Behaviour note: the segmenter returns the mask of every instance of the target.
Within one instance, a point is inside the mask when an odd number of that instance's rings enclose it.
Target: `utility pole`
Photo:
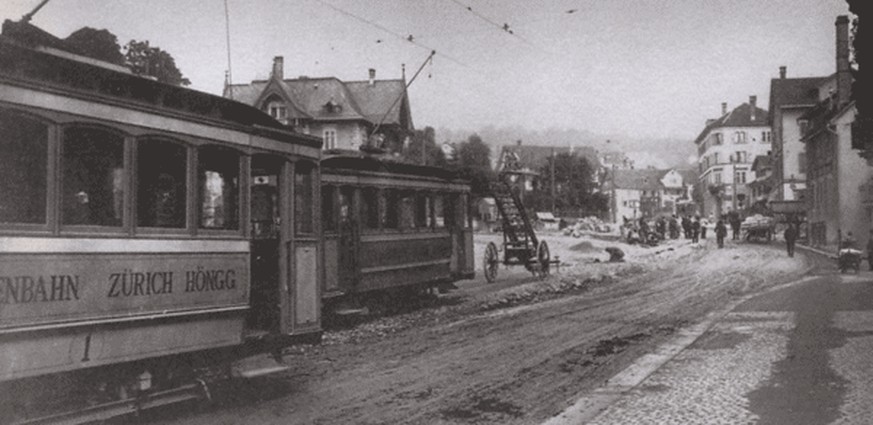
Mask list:
[[[550,161],[551,169],[551,210],[554,215],[556,207],[555,197],[556,199],[555,176],[555,151],[553,147],[551,150],[551,157]]]

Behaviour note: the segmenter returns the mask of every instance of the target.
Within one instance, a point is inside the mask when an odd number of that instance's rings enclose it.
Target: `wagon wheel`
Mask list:
[[[493,242],[489,242],[486,248],[483,259],[484,275],[488,283],[492,283],[496,280],[499,263],[498,252],[496,245]]]
[[[539,269],[540,277],[544,278],[549,275],[550,261],[550,254],[548,246],[546,241],[541,241],[537,248],[537,261],[539,264]]]

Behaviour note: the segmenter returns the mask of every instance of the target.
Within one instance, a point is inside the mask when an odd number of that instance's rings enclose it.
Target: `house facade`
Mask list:
[[[271,76],[268,80],[255,80],[248,84],[229,85],[225,88],[224,96],[256,107],[268,113],[276,119],[300,132],[323,138],[323,149],[357,150],[366,145],[397,151],[406,143],[413,126],[405,78],[390,80],[375,80],[375,70],[369,69],[369,79],[364,81],[342,81],[334,77],[318,78],[299,77],[291,80],[284,77],[284,59],[280,56],[274,59]]]
[[[850,101],[852,77],[849,65],[848,31],[849,21],[847,16],[839,16],[836,21],[836,89],[826,98],[800,117],[798,124],[803,129],[801,141],[805,144],[807,155],[808,209],[807,214],[810,242],[815,245],[836,245],[848,232],[852,232],[856,239],[866,239],[873,219],[873,197],[870,192],[873,187],[873,170],[852,146],[852,127],[857,112],[854,103]]]
[[[693,214],[697,211],[687,207],[694,205],[691,198],[695,177],[690,173],[675,169],[614,169],[607,172],[607,180],[603,183],[604,191],[610,194],[611,202],[610,206],[612,222],[621,223],[624,219],[651,218],[661,214],[671,215],[676,214]]]
[[[779,70],[780,78],[771,80],[769,109],[773,140],[772,145],[772,172],[773,186],[772,200],[783,201],[801,201],[806,187],[806,171],[807,161],[805,145],[801,141],[802,134],[797,120],[824,99],[835,89],[835,77],[786,78],[787,68],[783,66]]]
[[[768,121],[768,112],[756,106],[756,96],[750,96],[748,103],[744,103],[728,112],[726,103],[722,103],[722,114],[719,118],[710,120],[695,141],[698,149],[698,163],[699,181],[703,197],[702,214],[707,215],[711,214],[718,216],[730,210],[737,210],[745,208],[749,205],[750,191],[747,185],[751,180],[751,164],[757,156],[769,154],[771,147],[771,131]]]

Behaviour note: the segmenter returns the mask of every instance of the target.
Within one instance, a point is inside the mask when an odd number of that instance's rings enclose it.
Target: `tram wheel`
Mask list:
[[[539,263],[539,267],[540,277],[544,278],[549,275],[550,271],[550,265],[551,261],[549,248],[546,241],[541,241],[537,248],[537,260]]]
[[[499,263],[498,251],[496,246],[493,242],[489,242],[485,250],[483,262],[485,279],[488,283],[492,283],[496,280]]]

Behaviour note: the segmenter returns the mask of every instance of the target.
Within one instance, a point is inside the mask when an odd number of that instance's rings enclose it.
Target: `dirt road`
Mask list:
[[[629,254],[627,264],[591,264],[594,258],[606,259],[603,247],[611,243],[553,235],[548,238],[553,254],[572,264],[543,282],[531,279],[521,269],[510,275],[501,269],[501,284],[489,286],[480,281],[467,282],[440,306],[400,316],[385,318],[350,329],[328,333],[322,346],[310,347],[285,356],[292,369],[281,375],[240,383],[216,392],[217,405],[194,413],[175,408],[145,420],[149,423],[174,424],[474,424],[537,424],[570,405],[580,393],[596,387],[641,355],[670,337],[679,327],[689,324],[735,297],[788,281],[802,274],[810,262],[802,253],[788,259],[781,247],[731,243],[724,249],[716,249],[711,239],[698,247],[680,239],[655,248],[621,247]],[[478,247],[488,238],[477,238]]]

